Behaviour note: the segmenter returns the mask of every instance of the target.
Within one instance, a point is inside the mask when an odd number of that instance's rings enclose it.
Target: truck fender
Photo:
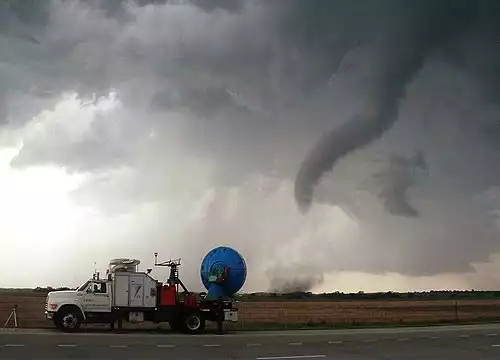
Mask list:
[[[66,303],[61,306],[57,311],[58,314],[62,309],[64,309],[70,307],[75,307],[79,309],[81,314],[84,321],[86,320],[86,315],[84,311],[83,312],[83,308],[79,303],[75,302],[69,302],[71,303]]]

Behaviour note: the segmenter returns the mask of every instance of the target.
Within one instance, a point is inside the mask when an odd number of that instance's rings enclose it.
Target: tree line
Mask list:
[[[319,301],[365,300],[461,300],[496,299],[500,299],[500,291],[453,290],[432,290],[434,291],[416,292],[382,292],[366,293],[362,291],[354,293],[335,292],[329,293],[323,293],[315,294],[311,292],[270,293],[255,293],[239,294],[234,297],[240,301],[275,301],[296,300]]]

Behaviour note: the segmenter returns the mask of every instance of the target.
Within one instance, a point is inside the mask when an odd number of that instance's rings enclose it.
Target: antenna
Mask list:
[[[188,292],[188,291],[180,280],[178,275],[179,275],[178,267],[181,265],[181,258],[175,259],[173,260],[171,259],[167,261],[162,262],[158,262],[158,252],[154,252],[155,260],[154,266],[163,267],[170,267],[170,273],[169,277],[167,281],[171,284],[180,284],[184,291]]]
[[[173,260],[171,259],[167,261],[162,262],[158,262],[158,253],[154,253],[155,257],[155,261],[154,265],[157,266],[166,267],[164,266],[171,267],[177,267],[181,265],[181,258],[175,259]]]
[[[93,280],[100,280],[100,275],[98,271],[97,270],[96,263],[94,260],[94,265]]]

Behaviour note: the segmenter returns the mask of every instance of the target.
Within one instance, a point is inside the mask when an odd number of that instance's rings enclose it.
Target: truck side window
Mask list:
[[[100,293],[106,294],[107,292],[107,290],[106,283],[101,283],[101,286]]]
[[[94,291],[92,292],[99,294],[107,294],[106,283],[99,283],[94,285]]]

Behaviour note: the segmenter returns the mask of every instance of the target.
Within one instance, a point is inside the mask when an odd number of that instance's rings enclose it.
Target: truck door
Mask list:
[[[111,312],[111,293],[109,283],[102,281],[94,281],[90,283],[84,296],[84,312]]]
[[[144,276],[130,276],[129,289],[129,305],[132,307],[144,307]]]

